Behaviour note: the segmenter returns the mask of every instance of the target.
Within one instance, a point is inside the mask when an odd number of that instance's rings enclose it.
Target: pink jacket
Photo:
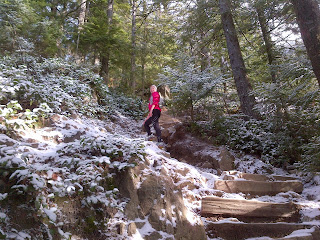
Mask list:
[[[152,107],[152,105],[155,105],[154,109],[157,109],[161,111],[161,108],[159,106],[160,96],[158,92],[153,92],[149,99],[149,105],[148,103],[149,111],[150,111]]]

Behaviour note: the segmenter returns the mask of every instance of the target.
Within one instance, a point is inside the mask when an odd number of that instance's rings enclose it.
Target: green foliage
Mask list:
[[[95,219],[95,217],[93,216],[89,216],[85,218],[86,226],[85,224],[84,231],[88,234],[92,233],[96,231],[97,231],[97,226],[95,222],[96,222]]]
[[[120,89],[110,89],[110,94],[107,100],[108,104],[108,106],[112,106],[112,109],[110,109],[110,114],[115,113],[120,113],[125,115],[130,116],[136,119],[141,119],[142,116],[143,118],[144,113],[144,109],[146,105],[147,104],[143,102],[141,98],[137,97],[129,97],[122,93]]]
[[[13,131],[20,128],[30,127],[34,127],[37,122],[38,122],[40,118],[46,117],[48,113],[52,111],[48,106],[46,103],[41,103],[39,107],[40,108],[35,108],[31,111],[30,109],[23,109],[20,104],[16,101],[12,100],[12,101],[8,102],[6,106],[1,106],[0,104],[0,119],[2,116],[2,120],[0,120],[0,123],[5,127],[4,131]]]
[[[313,137],[308,144],[303,145],[302,148],[303,152],[302,157],[303,160],[300,166],[301,166],[301,168],[307,171],[312,171],[319,172],[320,170],[320,135]]]
[[[193,59],[185,56],[178,56],[179,62],[178,66],[175,68],[166,67],[164,70],[164,74],[159,74],[159,82],[162,83],[167,84],[171,87],[171,91],[173,95],[172,105],[174,110],[179,113],[187,111],[193,120],[194,118],[194,112],[204,107],[212,105],[218,105],[217,102],[223,93],[223,83],[225,83],[225,79],[219,71],[213,68],[208,68],[202,71],[201,69],[194,64]]]
[[[90,4],[90,12],[87,23],[83,27],[80,37],[80,47],[85,54],[89,50],[97,52],[102,56],[108,52],[111,54],[111,60],[114,61],[113,55],[120,57],[120,53],[126,55],[129,46],[129,37],[125,30],[120,26],[121,19],[118,15],[114,15],[112,20],[112,24],[108,25],[108,21],[107,11],[104,10],[107,8],[107,1],[96,1]],[[113,52],[108,50],[113,49]]]
[[[143,103],[141,99],[136,97],[129,97],[125,95],[118,89],[109,89],[104,83],[103,79],[93,73],[93,69],[89,67],[80,66],[61,59],[43,59],[40,61],[35,58],[28,56],[21,58],[12,57],[3,58],[3,62],[0,66],[0,73],[1,79],[0,84],[2,91],[0,94],[0,101],[3,105],[1,108],[1,115],[7,115],[6,119],[9,119],[8,113],[12,118],[18,114],[17,107],[20,107],[19,114],[19,120],[24,119],[28,120],[30,124],[37,121],[39,117],[43,117],[46,112],[50,108],[55,112],[59,112],[67,115],[73,112],[84,114],[88,116],[96,116],[115,117],[119,114],[130,116],[136,118],[141,118],[143,114]],[[11,99],[16,102],[7,103]],[[20,105],[15,106],[13,103],[19,103]],[[16,63],[22,63],[17,66]]]
[[[209,123],[198,123],[198,127],[207,137],[211,137],[215,143],[226,144],[232,148],[261,156],[262,160],[269,162],[277,166],[285,166],[288,164],[300,164],[302,168],[317,171],[319,162],[319,153],[318,148],[320,132],[320,127],[319,123],[320,115],[319,91],[309,63],[300,55],[292,52],[289,59],[279,67],[278,77],[281,81],[274,83],[262,83],[256,87],[255,95],[259,101],[256,107],[264,119],[260,120],[253,119],[245,120],[241,116],[233,115],[226,116],[218,115]]]
[[[11,52],[15,50],[22,51],[26,50],[25,42],[24,40],[30,37],[30,28],[32,29],[36,20],[36,16],[30,7],[25,1],[17,0],[9,0],[5,1],[1,1],[0,6],[0,54],[4,54],[7,52]]]

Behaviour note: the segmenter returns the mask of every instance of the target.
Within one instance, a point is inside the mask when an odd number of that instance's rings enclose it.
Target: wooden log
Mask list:
[[[275,238],[279,239],[289,235],[294,231],[302,229],[309,229],[313,228],[311,231],[311,239],[319,239],[319,230],[316,226],[303,224],[283,223],[240,223],[242,222],[234,223],[225,223],[214,222],[207,224],[206,229],[207,233],[210,238],[218,238],[230,240],[241,240],[250,238],[267,237]],[[307,237],[303,239],[308,239]]]
[[[293,177],[285,176],[275,175],[271,175],[253,174],[245,173],[241,173],[240,172],[239,177],[247,180],[256,181],[298,181],[298,179]]]
[[[235,217],[239,219],[253,220],[254,219],[258,220],[271,221],[282,219],[289,221],[298,221],[300,217],[298,208],[296,204],[292,203],[274,203],[264,202],[249,200],[227,199],[216,197],[206,197],[202,199],[201,215],[207,217],[214,216]]]
[[[275,195],[282,192],[295,191],[293,192],[301,193],[303,189],[303,184],[299,181],[275,181],[271,182],[253,181],[248,181],[244,180],[242,181],[228,180],[215,180],[215,189],[223,191],[229,193],[238,193],[242,192],[242,193],[261,196],[268,195]]]

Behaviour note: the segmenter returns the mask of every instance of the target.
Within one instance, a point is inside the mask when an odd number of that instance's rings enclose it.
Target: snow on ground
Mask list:
[[[118,189],[107,190],[97,184],[102,178],[100,173],[103,169],[103,164],[110,164],[109,168],[121,169],[126,167],[135,166],[125,161],[114,161],[110,163],[110,158],[102,153],[106,152],[116,154],[127,160],[133,153],[140,157],[143,152],[147,153],[150,166],[144,170],[145,174],[161,175],[161,170],[176,180],[175,184],[181,187],[185,205],[188,209],[187,218],[191,224],[201,224],[204,219],[200,216],[201,198],[215,194],[214,181],[221,178],[215,170],[198,168],[170,157],[157,143],[144,140],[144,135],[140,133],[139,128],[141,124],[124,117],[119,118],[119,123],[82,118],[70,119],[63,116],[55,115],[55,126],[38,129],[20,129],[18,141],[0,133],[0,150],[3,157],[0,164],[17,165],[25,168],[15,172],[14,176],[20,179],[20,184],[12,187],[23,192],[25,187],[23,183],[25,179],[29,179],[34,188],[39,190],[44,189],[45,183],[51,184],[52,188],[51,192],[42,192],[42,201],[40,201],[42,213],[47,216],[51,223],[59,226],[64,223],[56,223],[59,210],[56,204],[50,204],[50,198],[57,193],[61,196],[69,196],[82,191],[85,185],[95,189],[92,194],[84,199],[84,204],[101,203],[106,206],[118,207],[119,211],[109,222],[108,231],[113,231],[121,222],[126,221],[122,212],[127,202],[122,202],[117,199]],[[303,223],[320,224],[320,176],[316,176],[313,180],[306,184],[302,194],[288,193],[251,199],[269,202],[284,202],[293,201],[302,206]],[[249,173],[258,173],[265,174],[271,167],[256,158],[251,156],[236,157],[237,170]],[[144,220],[146,224],[131,237],[126,239],[142,239],[154,230],[146,218]],[[0,229],[0,233],[6,233],[9,238],[24,239],[30,238],[29,234],[13,229]],[[244,194],[225,194],[221,197],[227,198],[244,199]],[[275,169],[274,174],[281,175],[289,174],[280,169]],[[58,229],[61,235],[69,238],[71,234]],[[6,212],[0,212],[0,220],[5,222]],[[6,198],[8,194],[0,194],[0,201]],[[170,236],[166,233],[160,232],[164,239]],[[291,234],[299,235],[307,232],[299,231]],[[117,239],[116,236],[109,235],[109,239]],[[234,219],[226,219],[222,221],[234,221]],[[154,166],[155,161],[162,164]],[[98,157],[94,154],[99,151]],[[70,239],[79,239],[74,236]],[[103,146],[108,146],[104,150]]]

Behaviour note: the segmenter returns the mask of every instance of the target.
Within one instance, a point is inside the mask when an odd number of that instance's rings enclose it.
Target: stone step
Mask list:
[[[223,191],[229,193],[238,193],[242,192],[242,193],[261,196],[268,195],[275,195],[279,193],[284,192],[292,191],[297,193],[301,193],[303,189],[303,184],[299,181],[293,180],[295,181],[278,181],[268,182],[258,181],[238,180],[215,180],[215,189]]]
[[[317,226],[303,224],[285,223],[250,223],[234,222],[236,223],[228,222],[211,222],[206,224],[206,229],[207,233],[210,238],[217,238],[227,240],[235,240],[254,239],[256,238],[268,240],[274,239],[281,240],[279,239],[292,240],[320,240],[320,232]],[[298,234],[294,234],[293,232],[302,229],[309,229],[302,232]]]
[[[256,174],[244,173],[237,171],[224,171],[222,174],[222,179],[225,180],[235,180],[238,178],[254,181],[299,181],[299,179],[294,177],[277,175],[268,175]]]
[[[288,222],[298,222],[300,218],[299,209],[297,205],[293,203],[276,203],[264,202],[249,200],[227,199],[216,197],[206,197],[202,199],[201,211],[201,215],[205,217],[217,216],[230,217],[235,217],[242,221],[257,222],[283,221],[284,220]]]

